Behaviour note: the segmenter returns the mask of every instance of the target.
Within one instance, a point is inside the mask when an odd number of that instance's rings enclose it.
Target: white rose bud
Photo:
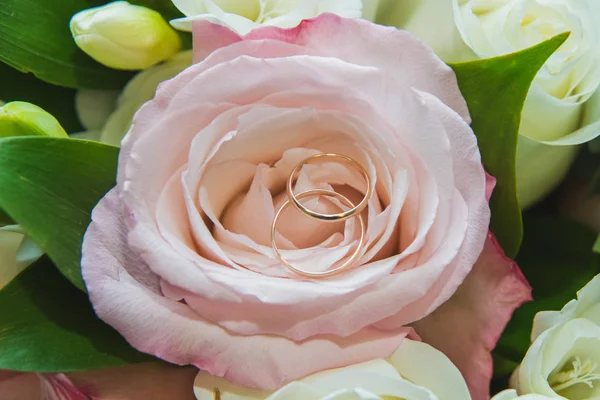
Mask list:
[[[81,11],[72,17],[70,25],[71,31],[77,45],[86,53],[97,61],[111,68],[127,70],[133,70],[144,69],[169,58],[180,50],[181,44],[180,38],[158,12],[141,6],[132,5],[125,1],[119,1]]]
[[[600,134],[600,101],[588,101],[600,85],[600,1],[590,0],[381,0],[377,22],[407,29],[428,43],[445,62],[454,62],[493,57],[514,52],[534,45],[563,32],[570,31],[571,35],[556,53],[552,55],[538,74],[527,97],[522,117],[517,153],[517,187],[521,207],[527,207],[547,195],[564,177],[576,154],[577,145],[588,141]]]
[[[192,22],[198,20],[208,20],[226,26],[242,35],[263,25],[290,28],[297,26],[304,19],[310,19],[322,13],[330,12],[348,18],[358,18],[362,16],[363,0],[357,0],[268,0],[172,0],[174,4],[186,17],[172,20],[171,24],[177,29],[191,32]],[[373,19],[378,0],[365,0],[364,17]]]
[[[213,400],[217,391],[222,399],[237,400],[273,400],[296,399],[310,400],[327,399],[367,399],[396,398],[408,400],[467,400],[471,398],[466,384],[460,372],[444,354],[425,343],[405,339],[395,353],[386,360],[380,359],[343,368],[324,371],[290,383],[273,393],[239,387],[222,378],[215,377],[201,371],[197,377],[193,387],[197,400]]]
[[[0,138],[14,136],[39,136],[68,137],[60,123],[50,114],[41,108],[33,104],[19,101],[15,101],[4,104],[0,109]]]

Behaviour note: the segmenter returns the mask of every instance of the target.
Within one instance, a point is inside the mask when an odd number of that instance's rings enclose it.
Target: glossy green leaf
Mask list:
[[[44,257],[26,270],[0,291],[0,369],[42,372],[63,372],[114,367],[137,362],[152,361],[153,357],[136,351],[114,330],[97,318],[85,294],[73,287],[57,270],[48,258]]]
[[[0,99],[5,102],[18,101],[24,101],[37,105],[52,114],[61,124],[68,133],[75,133],[83,130],[75,109],[75,98],[76,90],[57,86],[46,83],[36,78],[34,75],[22,73],[6,64],[0,62]]]
[[[490,202],[492,212],[491,229],[509,257],[514,257],[518,252],[522,237],[522,224],[521,213],[517,197],[515,168],[517,141],[522,109],[529,89],[538,71],[549,57],[553,54],[568,37],[567,32],[535,46],[516,53],[498,57],[450,65],[456,73],[461,91],[467,102],[472,119],[472,127],[477,137],[484,165],[487,171],[497,179],[497,184]]]
[[[118,148],[91,141],[40,137],[13,137],[0,140],[0,205],[49,256],[64,275],[80,289],[85,289],[80,270],[81,246],[83,235],[89,224],[91,211],[104,194],[115,185]]]
[[[2,0],[0,4],[0,60],[22,72],[32,72],[40,79],[53,84],[75,88],[120,89],[132,75],[131,73],[110,69],[98,63],[81,51],[76,45],[70,32],[69,21],[75,13],[93,5],[89,0]],[[0,86],[7,84],[6,78],[0,76]]]
[[[560,310],[567,302],[576,297],[576,292],[600,272],[600,256],[590,251],[597,237],[596,233],[587,228],[572,222],[553,217],[525,216],[525,234],[521,250],[516,260],[533,289],[534,301],[523,305],[515,312],[496,348],[498,355],[506,359],[520,363],[530,344],[530,337],[533,319],[537,312],[545,310]]]
[[[599,235],[594,245],[593,250],[596,253],[600,254],[600,235]]]

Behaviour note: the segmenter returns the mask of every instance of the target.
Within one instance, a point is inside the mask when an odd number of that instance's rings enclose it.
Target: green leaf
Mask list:
[[[52,85],[44,82],[36,78],[31,74],[24,74],[4,63],[0,63],[0,99],[5,102],[18,101],[25,101],[36,105],[42,108],[54,116],[61,124],[67,132],[73,133],[78,132],[83,130],[75,109],[75,98],[76,90]]]
[[[21,226],[24,230],[52,259],[63,274],[80,289],[85,290],[80,269],[81,247],[83,235],[89,224],[91,211],[97,203],[115,184],[118,153],[118,148],[91,141],[71,139],[36,137],[11,137],[0,140],[0,207]]]
[[[529,347],[533,318],[537,312],[545,310],[560,310],[568,302],[576,297],[576,292],[600,272],[600,256],[590,251],[597,235],[592,230],[572,222],[553,217],[525,215],[525,235],[522,248],[516,260],[533,289],[534,301],[526,304],[517,309],[502,336],[496,349],[497,355],[519,363]]]
[[[48,258],[44,257],[26,270],[0,291],[0,369],[41,372],[64,372],[114,367],[133,363],[155,360],[150,356],[136,351],[113,329],[97,318],[86,295],[74,287],[57,271]]]
[[[2,0],[0,4],[0,60],[23,72],[32,72],[41,80],[57,85],[75,88],[120,89],[132,75],[132,73],[110,69],[98,63],[81,51],[76,45],[70,32],[69,21],[75,13],[92,5],[89,0]],[[0,77],[0,87],[9,83],[6,77]]]
[[[594,245],[593,250],[596,253],[600,254],[600,235],[599,235]]]
[[[492,213],[491,228],[507,255],[512,258],[518,253],[523,233],[521,213],[517,198],[515,169],[517,141],[522,109],[529,89],[538,71],[546,61],[564,42],[568,37],[569,33],[564,33],[533,47],[508,55],[487,59],[451,64],[457,76],[460,89],[467,102],[473,122],[472,127],[477,137],[484,165],[487,171],[497,179],[497,184],[490,202]]]

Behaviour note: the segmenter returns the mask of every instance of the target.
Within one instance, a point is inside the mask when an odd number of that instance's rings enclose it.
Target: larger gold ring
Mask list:
[[[350,267],[358,257],[364,244],[365,231],[365,227],[363,219],[360,213],[356,216],[359,220],[361,228],[361,234],[359,242],[352,256],[341,265],[333,269],[321,272],[308,272],[295,267],[282,257],[276,243],[275,236],[277,229],[277,224],[283,211],[292,203],[288,199],[278,211],[274,218],[271,230],[271,242],[276,255],[284,266],[293,272],[304,277],[315,278],[321,278],[331,276],[337,274]],[[313,189],[301,193],[295,196],[299,199],[320,195],[339,198],[347,207],[354,207],[354,204],[344,196],[336,192],[323,189]]]
[[[369,175],[365,168],[359,163],[350,157],[333,153],[320,153],[307,158],[298,164],[292,171],[287,182],[287,194],[295,208],[311,218],[329,222],[333,222],[342,221],[347,219],[362,211],[367,205],[372,193],[371,182]],[[317,160],[327,159],[332,158],[341,159],[357,168],[362,174],[365,180],[367,186],[367,190],[363,199],[357,206],[352,205],[351,209],[335,214],[325,214],[310,210],[299,202],[300,196],[293,193],[293,180],[300,170],[301,167]]]

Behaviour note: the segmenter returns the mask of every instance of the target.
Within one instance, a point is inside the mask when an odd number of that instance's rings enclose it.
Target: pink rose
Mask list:
[[[122,146],[117,186],[97,205],[83,245],[83,273],[92,303],[100,317],[118,330],[135,348],[177,364],[191,364],[241,385],[272,389],[313,372],[389,356],[411,330],[405,326],[430,314],[450,298],[471,271],[486,242],[490,213],[486,197],[486,177],[465,104],[452,71],[411,34],[361,21],[323,15],[292,29],[262,28],[242,37],[219,25],[199,21],[194,27],[196,64],[159,87],[155,98],[140,109]],[[270,229],[274,214],[285,200],[284,184],[292,168],[303,158],[323,151],[351,155],[368,169],[375,190],[364,216],[368,222],[366,246],[355,269],[328,279],[311,280],[298,278],[279,263],[270,245]],[[322,224],[291,210],[281,220],[278,242],[289,260],[307,270],[322,271],[351,254],[357,239],[355,218],[339,224]],[[339,163],[304,166],[295,186],[297,192],[312,188],[336,188],[357,203],[366,189],[359,174]],[[517,302],[501,309],[502,319],[472,330],[484,336],[490,326],[500,331]],[[330,202],[311,198],[306,205],[322,212],[338,211]]]

